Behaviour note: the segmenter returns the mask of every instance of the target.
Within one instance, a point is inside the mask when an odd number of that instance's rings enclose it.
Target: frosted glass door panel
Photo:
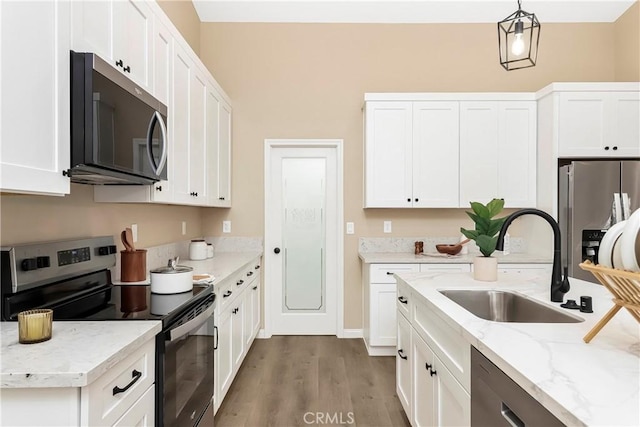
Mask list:
[[[324,300],[325,290],[324,266],[325,250],[325,223],[324,214],[326,195],[326,160],[322,158],[285,158],[282,162],[284,223],[283,227],[284,263],[283,312],[295,312],[304,311],[325,312]]]

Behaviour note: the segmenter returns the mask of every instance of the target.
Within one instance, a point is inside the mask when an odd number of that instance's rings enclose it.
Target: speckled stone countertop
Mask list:
[[[444,254],[434,254],[431,256],[423,254],[419,255],[412,253],[386,252],[360,252],[359,257],[365,264],[380,263],[411,263],[418,264],[422,263],[427,264],[472,264],[473,260],[478,254],[470,254],[451,256],[444,256]],[[553,261],[547,257],[522,253],[512,253],[505,255],[497,251],[492,255],[498,259],[498,263],[518,264],[537,263],[550,263]]]
[[[507,289],[521,293],[554,307],[559,304],[550,302],[548,278],[499,275],[497,283],[474,281],[470,273],[400,273],[395,276],[410,286],[413,297],[435,312],[462,336],[565,424],[572,426],[584,425],[605,426],[640,426],[640,325],[625,309],[621,310],[587,345],[582,339],[613,305],[611,294],[602,286],[571,278],[571,289],[564,298],[579,300],[582,295],[590,295],[593,299],[593,313],[584,313],[574,310],[570,312],[584,319],[582,323],[505,323],[488,321],[475,316],[440,293],[439,289]]]
[[[162,326],[160,321],[53,321],[52,339],[41,343],[31,344],[19,344],[18,339],[18,322],[0,322],[1,345],[0,358],[0,388],[15,388],[82,387],[91,383],[154,337],[160,332]]]
[[[204,260],[199,261],[185,260],[181,260],[179,264],[193,267],[195,274],[210,274],[214,276],[214,293],[219,284],[250,262],[261,256],[263,252],[251,251],[246,252],[217,252],[214,257]]]

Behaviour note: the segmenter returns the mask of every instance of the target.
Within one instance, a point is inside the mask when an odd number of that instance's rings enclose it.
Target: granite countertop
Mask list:
[[[214,257],[199,261],[185,260],[180,260],[179,264],[193,267],[195,274],[210,274],[214,276],[214,290],[222,282],[240,269],[248,263],[261,256],[263,252],[251,251],[246,252],[217,252]]]
[[[52,339],[41,343],[31,344],[19,344],[18,339],[18,322],[0,322],[1,349],[0,356],[0,388],[17,388],[82,387],[91,383],[154,337],[160,332],[162,326],[160,321],[53,321]]]
[[[359,252],[359,257],[365,264],[378,263],[387,263],[440,264],[469,264],[473,263],[473,259],[478,255],[477,253],[461,254],[454,256],[447,256],[443,254],[436,253],[435,256],[423,255],[415,255],[414,253],[400,252]],[[492,255],[497,258],[499,263],[521,264],[534,263],[546,263],[551,264],[552,260],[548,257],[523,253],[512,253],[505,255],[501,252],[496,252]]]
[[[473,280],[470,273],[402,273],[395,276],[411,286],[416,297],[439,314],[472,345],[480,351],[524,389],[564,423],[568,425],[596,425],[603,426],[640,425],[640,325],[626,310],[622,310],[587,344],[582,339],[612,306],[612,295],[602,286],[576,279],[571,279],[571,289],[564,298],[579,300],[582,295],[592,295],[594,313],[582,313],[576,310],[569,311],[585,320],[580,323],[550,324],[530,323],[508,323],[492,322],[478,318],[441,294],[436,290],[445,288],[466,289],[509,289],[557,307],[557,303],[550,302],[548,277],[540,278],[531,276],[527,279],[499,274],[498,282],[480,282]]]

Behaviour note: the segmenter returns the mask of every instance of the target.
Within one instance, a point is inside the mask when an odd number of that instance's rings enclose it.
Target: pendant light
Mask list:
[[[521,0],[518,0],[518,10],[497,24],[498,28],[499,46],[500,63],[507,71],[535,66],[537,59],[540,30],[540,24],[535,14],[526,12],[521,9]]]

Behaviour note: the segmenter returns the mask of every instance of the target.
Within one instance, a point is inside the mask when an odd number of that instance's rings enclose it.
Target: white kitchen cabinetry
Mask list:
[[[231,109],[216,89],[213,83],[209,82],[207,86],[206,105],[206,128],[207,180],[206,184],[209,201],[208,206],[231,207],[230,185],[231,121]]]
[[[398,335],[398,353],[396,359],[396,383],[397,393],[412,426],[459,426],[470,425],[470,347],[458,333],[424,303],[417,301],[409,286],[401,280],[398,285],[397,321]],[[400,298],[404,299],[406,303],[401,302]]]
[[[640,157],[640,92],[594,91],[585,92],[563,92],[559,93],[558,122],[558,157]]]
[[[536,106],[535,101],[465,101],[460,104],[460,195],[459,206],[466,207],[472,201],[487,202],[494,198],[504,198],[506,207],[536,207]]]
[[[402,102],[382,101],[366,103],[366,141],[365,145],[366,167],[366,188],[365,207],[458,207],[458,102]]]
[[[471,421],[470,410],[470,395],[454,377],[421,337],[416,332],[412,330],[412,376],[413,384],[411,409],[412,413],[412,426],[469,426]]]
[[[157,16],[154,20],[153,35],[153,94],[158,100],[166,105],[169,105],[169,96],[171,88],[171,51],[173,39],[171,33]]]
[[[36,425],[59,426],[153,426],[155,418],[155,338],[153,338],[87,386],[79,388],[36,388],[24,389],[2,388],[3,407],[2,416],[2,424],[16,426]],[[120,393],[117,389],[126,389]]]
[[[364,319],[363,336],[369,355],[395,355],[396,333],[396,310],[395,303],[397,295],[396,280],[392,274],[402,272],[418,272],[420,267],[416,264],[363,264],[363,289]]]
[[[513,274],[519,275],[522,274],[526,274],[530,277],[532,273],[544,277],[547,275],[551,278],[552,268],[552,264],[507,264],[500,263],[498,266],[498,272],[504,273],[512,275]]]
[[[411,207],[413,199],[412,178],[412,168],[413,132],[412,123],[413,111],[411,102],[384,102],[367,102],[365,108],[365,207]]]
[[[151,93],[152,87],[151,81],[152,57],[153,12],[145,2],[129,0],[116,0],[112,1],[72,1],[72,47],[75,51],[96,53],[106,61]]]
[[[258,332],[260,324],[260,258],[256,258],[234,273],[227,279],[216,285],[216,292],[218,296],[216,300],[215,323],[217,330],[217,347],[215,355],[215,364],[216,374],[214,378],[214,411],[218,410]]]
[[[70,179],[62,174],[70,167],[70,99],[69,95],[70,7],[68,2],[16,2],[0,2],[0,61],[2,65],[0,73],[0,191],[7,192],[63,195],[70,193]]]
[[[488,201],[495,197],[504,198],[506,207],[536,207],[536,104],[533,94],[486,94],[444,93],[440,94],[365,94],[365,208],[413,207],[418,208],[468,207],[470,201]]]

